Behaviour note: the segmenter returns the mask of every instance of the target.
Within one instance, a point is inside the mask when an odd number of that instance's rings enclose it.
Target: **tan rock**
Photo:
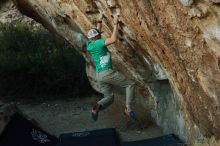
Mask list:
[[[131,79],[136,81],[138,93],[143,96],[142,100],[146,101],[146,109],[151,113],[157,124],[161,126],[166,133],[174,133],[187,142],[195,142],[200,136],[209,139],[213,136],[217,142],[220,138],[220,117],[219,113],[216,109],[216,103],[220,98],[220,62],[220,46],[218,33],[218,29],[220,17],[220,8],[216,5],[211,5],[206,1],[197,1],[183,0],[179,1],[171,0],[154,0],[150,1],[142,0],[134,0],[130,1],[126,0],[109,1],[101,0],[92,1],[88,0],[61,0],[57,1],[35,0],[14,0],[17,6],[22,13],[38,21],[54,35],[63,37],[81,53],[84,57],[91,58],[80,47],[80,39],[81,33],[86,34],[91,27],[94,27],[100,10],[104,14],[103,37],[105,38],[111,35],[113,25],[112,17],[119,8],[121,21],[120,26],[120,38],[115,45],[109,47],[113,60],[114,68],[120,71]],[[152,83],[148,82],[147,78],[155,74],[154,66],[158,64],[164,72],[169,80],[162,80]],[[94,77],[94,67],[91,63],[87,63],[87,73],[95,88],[99,90]],[[154,101],[158,102],[159,108],[154,107]],[[190,19],[189,14],[197,19]],[[183,5],[188,6],[188,8],[183,7]],[[138,104],[144,104],[145,102],[141,102]],[[157,109],[156,113],[154,109]]]
[[[219,4],[217,3],[220,3],[220,0],[210,0],[211,2]]]

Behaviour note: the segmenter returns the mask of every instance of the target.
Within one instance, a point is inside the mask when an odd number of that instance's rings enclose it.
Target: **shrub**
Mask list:
[[[0,24],[0,96],[23,96],[56,95],[75,96],[82,95],[85,93],[89,93],[93,92],[93,91],[88,81],[85,71],[85,63],[82,57],[72,48],[66,44],[62,41],[55,41],[51,35],[44,29],[33,29],[32,27],[19,23],[17,24]]]

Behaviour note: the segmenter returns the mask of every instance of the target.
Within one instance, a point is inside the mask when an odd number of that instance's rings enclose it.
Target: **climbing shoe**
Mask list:
[[[91,111],[91,115],[93,120],[96,121],[97,121],[98,117],[98,111],[96,106],[94,106]]]
[[[133,111],[129,111],[127,110],[129,109],[125,108],[124,113],[127,117],[132,119],[136,119],[136,113]]]

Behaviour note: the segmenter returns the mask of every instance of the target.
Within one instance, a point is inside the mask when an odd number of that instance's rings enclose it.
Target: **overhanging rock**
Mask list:
[[[193,1],[175,0],[171,1],[163,0],[76,0],[13,0],[21,12],[39,22],[53,34],[58,37],[63,37],[88,59],[89,56],[80,49],[80,33],[85,34],[90,28],[95,26],[100,11],[105,15],[103,30],[104,32],[103,37],[105,38],[111,35],[113,25],[111,16],[120,12],[121,16],[119,39],[116,44],[109,47],[113,60],[114,67],[136,82],[140,93],[144,96],[146,101],[155,101],[155,105],[152,109],[152,115],[160,126],[164,128],[166,132],[172,131],[183,139],[188,141],[192,141],[206,137],[220,139],[220,124],[219,99],[220,91],[219,87],[220,83],[220,64],[219,19],[220,9],[217,1],[212,0],[200,1]],[[161,70],[167,75],[162,77],[169,80],[163,81],[157,81],[155,74],[155,66],[159,65]],[[93,67],[89,67],[88,75],[95,80],[92,75]],[[154,82],[149,82],[149,78],[153,78]]]

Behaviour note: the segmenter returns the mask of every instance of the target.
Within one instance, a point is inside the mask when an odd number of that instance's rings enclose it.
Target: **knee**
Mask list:
[[[104,97],[110,99],[112,99],[114,97],[113,93],[109,93],[111,94],[104,94]]]
[[[134,81],[130,81],[130,82],[128,86],[130,87],[134,87],[135,86],[135,82]]]

